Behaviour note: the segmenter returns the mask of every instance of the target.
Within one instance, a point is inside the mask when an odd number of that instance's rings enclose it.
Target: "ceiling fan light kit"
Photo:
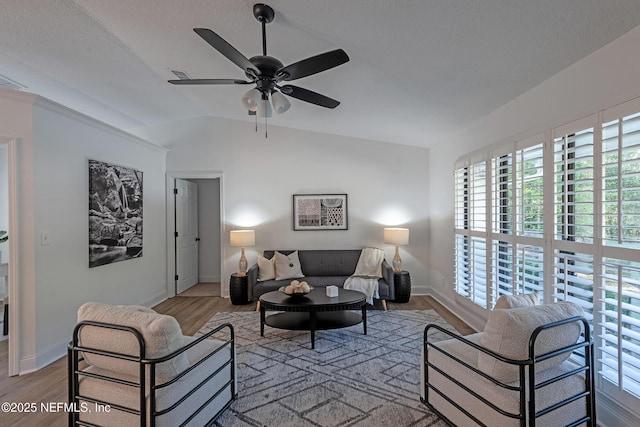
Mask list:
[[[310,57],[286,66],[276,58],[267,55],[266,25],[274,20],[275,16],[274,10],[266,4],[258,3],[253,6],[254,17],[262,24],[262,40],[263,54],[247,58],[241,53],[212,30],[203,28],[195,28],[194,31],[204,40],[224,56],[242,69],[248,81],[237,79],[190,79],[168,80],[171,84],[182,85],[255,84],[255,88],[248,91],[241,98],[242,104],[250,113],[254,112],[260,117],[271,117],[273,111],[280,115],[285,112],[292,106],[285,95],[319,106],[332,109],[340,105],[339,101],[309,90],[291,85],[279,86],[281,82],[299,79],[331,69],[349,61],[348,55],[341,48]]]

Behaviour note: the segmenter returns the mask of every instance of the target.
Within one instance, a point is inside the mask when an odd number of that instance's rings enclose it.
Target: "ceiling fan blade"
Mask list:
[[[276,75],[279,76],[279,80],[284,80],[288,81],[297,79],[311,75],[327,70],[345,63],[349,61],[349,58],[345,51],[341,49],[330,51],[300,61],[289,65],[279,70]]]
[[[320,106],[332,109],[337,107],[340,103],[339,101],[333,99],[315,92],[306,89],[291,85],[286,85],[279,88],[281,92],[294,98]]]
[[[260,71],[241,53],[221,37],[211,30],[203,28],[194,28],[195,32],[215,49],[238,66],[245,72],[250,71],[255,75],[261,75]]]
[[[248,81],[232,79],[178,79],[174,80],[168,80],[169,83],[176,85],[213,85],[236,84],[251,84],[252,82]]]

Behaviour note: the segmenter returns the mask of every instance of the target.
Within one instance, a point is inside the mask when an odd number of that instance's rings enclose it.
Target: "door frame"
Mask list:
[[[220,235],[224,236],[224,226],[225,222],[224,213],[224,196],[223,173],[220,171],[166,171],[166,219],[167,267],[166,271],[167,293],[168,298],[175,297],[175,274],[176,269],[175,256],[175,208],[173,191],[175,179],[219,179],[220,191],[220,198],[219,202],[220,208]],[[225,257],[225,245],[221,245],[220,261],[221,273]]]
[[[18,242],[20,241],[19,228],[18,224],[19,218],[17,214],[18,204],[18,173],[17,169],[18,161],[17,155],[18,143],[18,139],[12,138],[0,137],[0,144],[7,146],[8,186],[8,231],[10,238],[8,242],[9,246],[8,278],[7,283],[7,291],[9,299],[8,332],[8,376],[14,376],[19,374],[20,342],[19,316],[22,307],[19,304],[18,292],[20,255]]]

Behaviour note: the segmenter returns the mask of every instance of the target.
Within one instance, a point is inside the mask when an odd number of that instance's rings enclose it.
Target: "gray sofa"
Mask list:
[[[355,250],[298,250],[301,268],[304,275],[304,280],[314,287],[325,287],[331,285],[342,287],[346,279],[354,273],[362,250],[358,249]],[[258,281],[258,264],[253,264],[247,272],[248,280],[248,295],[250,300],[257,301],[262,294],[276,290],[290,283],[294,279]],[[386,300],[395,300],[393,268],[385,259],[382,265],[382,277],[379,281],[379,293],[382,304],[386,310]],[[263,256],[269,260],[274,254],[275,250],[265,250]],[[294,250],[277,250],[288,256]]]

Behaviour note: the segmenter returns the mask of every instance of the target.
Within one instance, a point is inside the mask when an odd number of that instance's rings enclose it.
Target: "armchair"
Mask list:
[[[197,426],[210,425],[230,405],[237,395],[234,331],[231,324],[223,324],[199,338],[183,336],[177,321],[173,317],[159,314],[148,308],[137,306],[115,306],[97,303],[86,303],[78,311],[78,319],[68,351],[69,404],[72,409],[69,414],[69,425],[116,426]]]
[[[561,302],[553,304],[493,311],[483,332],[463,337],[458,336],[436,325],[427,325],[424,335],[423,362],[421,368],[421,401],[450,425],[525,426],[596,425],[593,347],[588,321],[582,315],[582,309],[573,303]],[[450,338],[436,343],[431,337],[435,331]]]

